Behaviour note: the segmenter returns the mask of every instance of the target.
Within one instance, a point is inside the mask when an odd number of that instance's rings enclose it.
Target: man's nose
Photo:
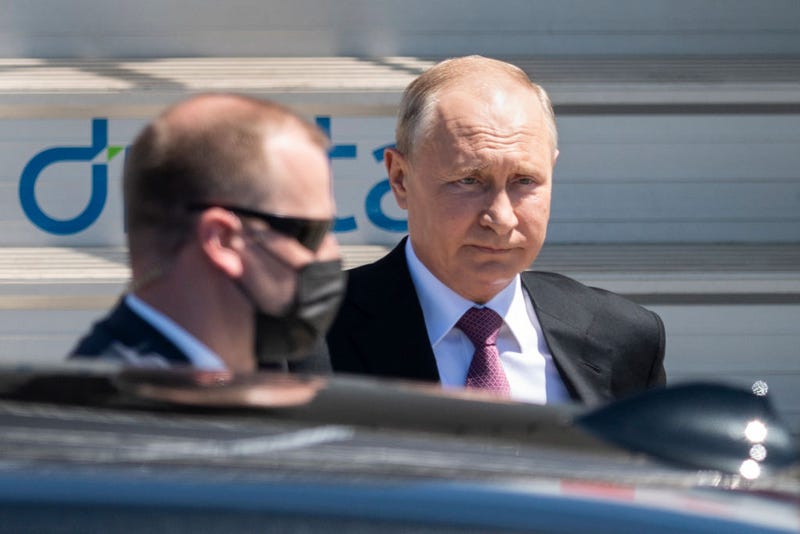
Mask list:
[[[488,201],[488,205],[482,217],[482,221],[485,225],[490,227],[499,234],[505,233],[516,227],[518,222],[513,203],[506,189],[502,188],[491,192]]]

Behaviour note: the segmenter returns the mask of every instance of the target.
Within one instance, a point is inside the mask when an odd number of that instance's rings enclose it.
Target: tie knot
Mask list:
[[[482,308],[472,307],[461,317],[456,325],[469,339],[476,348],[495,344],[499,330],[503,324],[503,320],[499,314],[488,308]]]

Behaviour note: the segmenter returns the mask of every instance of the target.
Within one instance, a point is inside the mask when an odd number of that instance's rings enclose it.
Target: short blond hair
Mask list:
[[[442,89],[463,78],[473,75],[479,69],[495,71],[506,75],[510,80],[530,89],[534,92],[544,112],[554,151],[558,148],[558,137],[555,119],[551,101],[546,91],[539,85],[533,82],[523,70],[512,64],[502,61],[476,55],[447,59],[438,63],[424,72],[408,85],[404,92],[399,109],[396,130],[396,149],[409,158],[415,140],[430,126],[432,113],[437,103],[437,95]]]
[[[258,195],[268,194],[271,186],[268,174],[270,154],[264,153],[265,140],[293,128],[305,133],[310,142],[327,153],[328,141],[324,133],[316,126],[287,108],[273,102],[237,94],[212,93],[195,96],[170,107],[141,131],[128,153],[123,178],[125,221],[131,258],[143,255],[154,255],[165,261],[173,257],[191,235],[196,215],[186,208],[191,205],[226,202],[247,204],[258,200]]]

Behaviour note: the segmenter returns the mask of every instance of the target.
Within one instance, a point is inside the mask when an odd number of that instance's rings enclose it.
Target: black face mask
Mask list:
[[[268,365],[303,359],[311,348],[326,334],[338,311],[345,288],[345,276],[342,271],[340,259],[330,261],[312,262],[297,272],[297,284],[293,300],[288,310],[278,317],[258,310],[255,315],[255,354],[259,365]]]

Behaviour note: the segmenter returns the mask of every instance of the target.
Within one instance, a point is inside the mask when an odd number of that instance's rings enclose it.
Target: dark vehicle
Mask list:
[[[455,394],[415,384],[348,378],[301,378],[275,375],[233,376],[224,373],[126,370],[109,367],[69,367],[42,369],[8,369],[0,371],[0,532],[477,532],[800,532],[800,479],[795,446],[765,397],[719,385],[695,384],[657,390],[592,411],[575,406],[555,407],[496,401],[471,394]]]

